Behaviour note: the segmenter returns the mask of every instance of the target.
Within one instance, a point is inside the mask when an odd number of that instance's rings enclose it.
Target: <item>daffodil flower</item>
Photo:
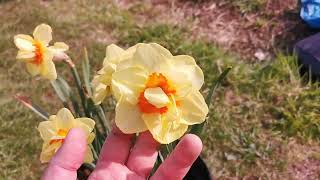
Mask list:
[[[48,121],[44,121],[39,124],[38,129],[40,133],[41,137],[44,141],[41,154],[40,156],[40,160],[42,163],[49,162],[53,156],[61,146],[68,133],[71,128],[80,128],[86,133],[87,141],[88,145],[90,145],[94,139],[95,135],[92,131],[94,130],[95,123],[92,119],[88,118],[77,118],[75,119],[69,110],[65,108],[60,109],[56,115],[51,115]],[[88,146],[84,161],[89,163],[93,161],[93,156],[90,147]]]
[[[52,60],[55,55],[64,51],[68,50],[68,46],[62,42],[57,42],[52,46],[48,47],[50,42],[52,39],[52,30],[50,26],[45,24],[41,24],[35,28],[34,32],[32,37],[28,35],[21,34],[14,36],[14,42],[19,50],[16,58],[21,61],[25,62],[27,70],[32,76],[40,75],[46,79],[53,80],[57,78],[57,74],[56,72],[55,65]]]
[[[132,47],[126,50],[124,50],[121,48],[113,44],[110,44],[106,49],[106,56],[104,59],[103,64],[103,68],[97,72],[97,74],[94,78],[92,82],[93,90],[94,90],[93,95],[93,101],[97,104],[101,104],[102,101],[107,97],[111,95],[111,81],[112,75],[117,69],[121,69],[127,67],[127,66],[126,62],[130,59],[135,51],[135,46]]]
[[[168,144],[180,138],[188,130],[188,125],[192,125],[202,123],[205,119],[208,112],[208,108],[203,97],[199,91],[204,82],[204,76],[202,71],[191,56],[184,55],[174,56],[165,48],[155,43],[149,44],[138,44],[131,58],[126,62],[127,68],[120,69],[113,73],[112,78],[112,91],[117,101],[115,122],[119,129],[125,133],[137,133],[149,130],[155,139],[162,144]]]

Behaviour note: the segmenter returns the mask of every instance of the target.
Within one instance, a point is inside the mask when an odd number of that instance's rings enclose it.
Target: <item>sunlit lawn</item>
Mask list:
[[[301,78],[298,72],[298,67],[294,57],[280,55],[271,62],[263,64],[248,64],[236,55],[224,52],[220,48],[201,39],[189,40],[187,28],[173,26],[169,24],[145,24],[137,26],[133,12],[116,9],[111,2],[89,1],[22,1],[0,1],[0,69],[0,179],[38,179],[43,168],[38,159],[41,147],[41,143],[36,128],[41,119],[15,101],[12,96],[17,93],[30,96],[36,102],[49,112],[54,113],[62,106],[51,89],[49,82],[32,78],[28,75],[23,65],[15,60],[16,50],[13,44],[13,35],[20,33],[31,33],[34,27],[41,23],[48,23],[53,27],[55,40],[67,42],[70,46],[70,54],[77,63],[83,56],[83,48],[87,47],[91,63],[96,71],[99,67],[105,54],[105,47],[112,42],[124,47],[141,42],[157,42],[165,46],[174,54],[188,54],[194,56],[206,75],[206,86],[202,89],[205,94],[211,81],[227,67],[232,66],[233,70],[215,96],[207,125],[203,137],[205,145],[203,155],[210,169],[215,176],[223,178],[234,177],[255,176],[272,179],[285,178],[289,177],[287,172],[292,163],[309,158],[320,157],[315,153],[293,151],[293,147],[307,152],[310,146],[319,150],[320,124],[319,108],[320,104],[320,92],[316,86]],[[70,78],[67,68],[62,64],[57,64],[58,73]]]

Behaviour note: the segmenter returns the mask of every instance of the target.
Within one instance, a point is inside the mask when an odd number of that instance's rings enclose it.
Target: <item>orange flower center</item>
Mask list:
[[[141,92],[139,96],[138,103],[139,108],[142,113],[158,113],[162,114],[167,112],[168,111],[168,107],[167,106],[159,108],[149,103],[147,99],[145,98],[144,93],[147,88],[153,88],[160,87],[167,96],[170,97],[170,95],[174,95],[176,92],[176,91],[172,84],[163,74],[159,73],[152,73],[149,77],[145,85],[145,89]]]
[[[33,61],[30,62],[37,65],[40,65],[42,63],[44,56],[44,47],[41,42],[35,40],[33,45],[35,46],[35,56]]]
[[[57,135],[62,137],[63,138],[55,139],[51,140],[49,143],[50,145],[56,143],[63,143],[64,142],[64,138],[65,138],[68,132],[67,131],[63,129],[59,129],[57,133]]]

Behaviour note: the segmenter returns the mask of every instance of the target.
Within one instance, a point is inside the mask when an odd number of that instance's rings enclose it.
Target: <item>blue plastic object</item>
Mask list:
[[[313,28],[320,28],[320,0],[301,0],[301,6],[302,4],[300,15],[303,20],[310,26]]]
[[[314,35],[304,39],[298,42],[295,46],[295,51],[298,57],[300,62],[303,66],[305,69],[310,70],[312,74],[318,77],[320,77],[320,50],[319,52],[320,46],[320,33],[318,33]]]

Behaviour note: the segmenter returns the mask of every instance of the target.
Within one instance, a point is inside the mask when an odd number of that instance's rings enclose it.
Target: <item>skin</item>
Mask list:
[[[118,129],[115,126],[106,140],[101,151],[99,159],[96,168],[89,178],[89,180],[146,180],[148,177],[152,169],[157,157],[157,151],[159,144],[154,140],[149,132],[145,132],[140,134],[135,144],[132,145],[132,139],[133,135],[124,134]],[[73,128],[68,134],[62,146],[57,152],[50,162],[42,177],[42,180],[76,180],[76,171],[82,164],[87,147],[85,135],[80,128]],[[193,163],[200,154],[202,147],[202,143],[199,137],[191,134],[186,134],[181,140],[174,150],[158,169],[150,179],[153,180],[177,180],[182,179],[187,173]]]

